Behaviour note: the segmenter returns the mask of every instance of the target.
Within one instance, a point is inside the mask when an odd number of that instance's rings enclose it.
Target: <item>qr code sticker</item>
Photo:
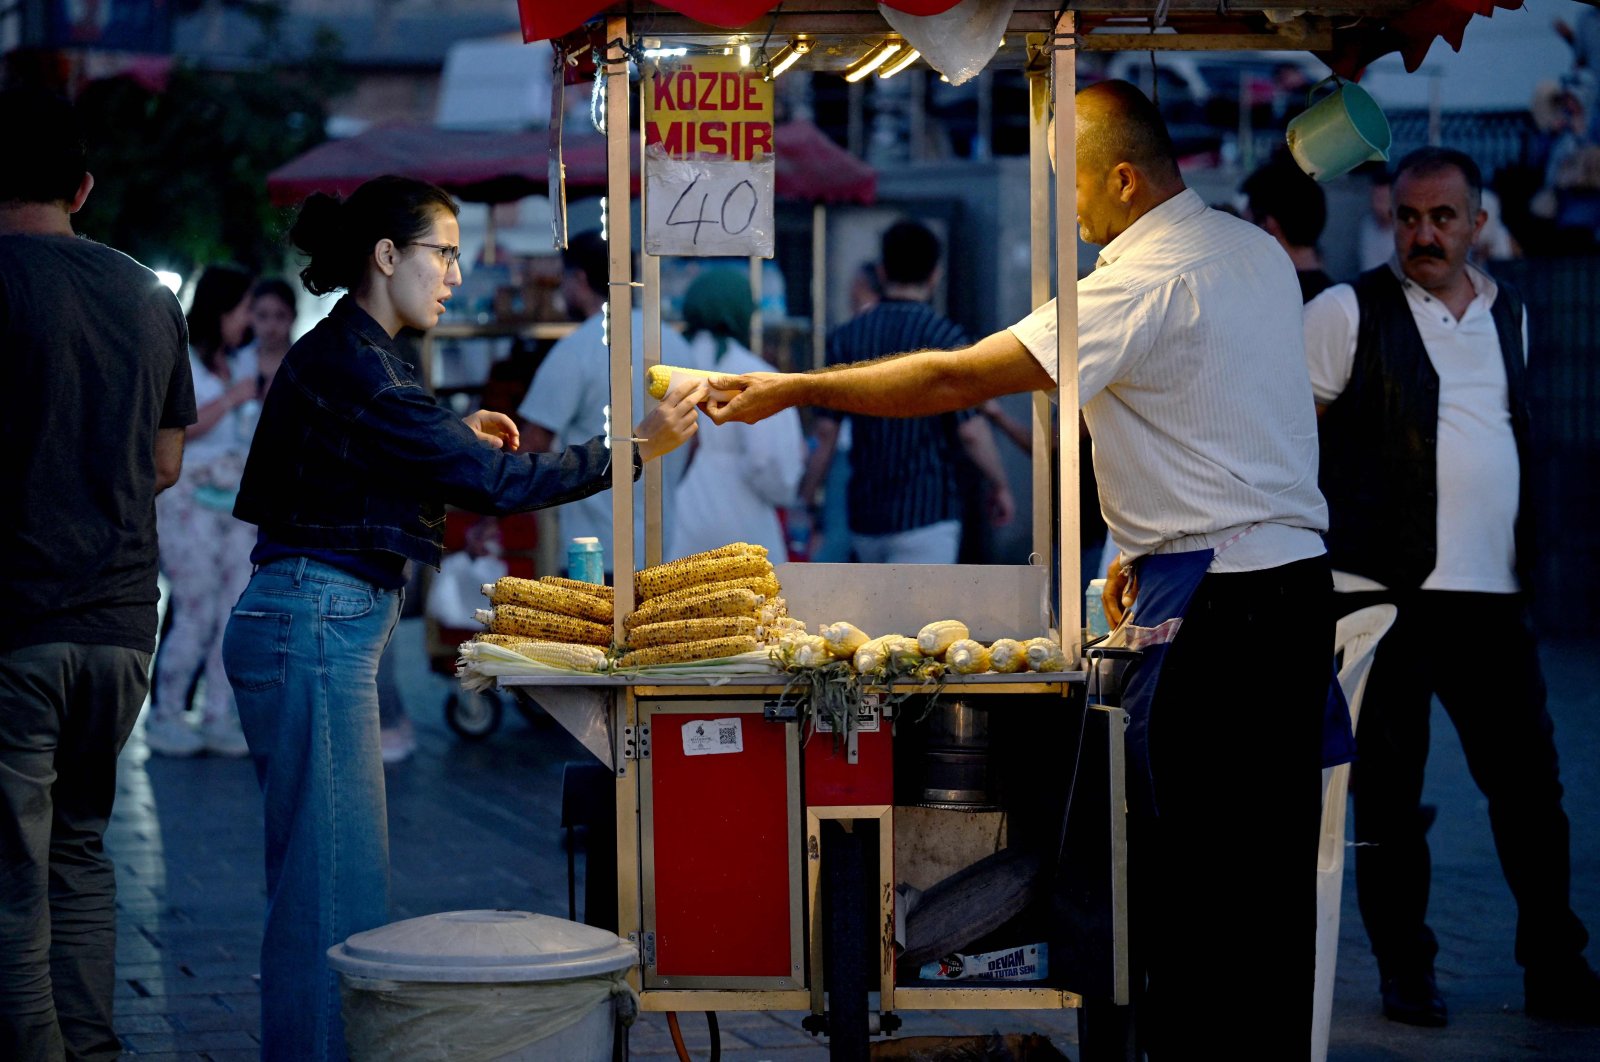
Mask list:
[[[738,731],[736,727],[730,726],[720,726],[718,729],[718,743],[721,745],[735,745],[738,741]]]
[[[685,723],[682,729],[683,750],[686,756],[722,755],[743,752],[743,730],[741,720],[737,717],[716,719],[697,719]]]

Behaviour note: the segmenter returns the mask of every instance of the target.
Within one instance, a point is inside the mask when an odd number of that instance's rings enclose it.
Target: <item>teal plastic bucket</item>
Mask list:
[[[1392,139],[1389,124],[1381,109],[1366,91],[1355,84],[1330,77],[1313,88],[1309,97],[1314,99],[1317,90],[1330,83],[1337,85],[1331,94],[1312,104],[1287,124],[1286,139],[1291,154],[1302,170],[1318,181],[1332,180],[1369,161],[1387,161]]]

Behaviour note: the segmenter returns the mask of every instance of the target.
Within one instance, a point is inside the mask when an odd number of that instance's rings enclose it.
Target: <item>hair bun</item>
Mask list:
[[[343,220],[343,204],[337,196],[316,192],[305,200],[289,234],[292,242],[303,252],[314,257],[327,252],[337,247]]]

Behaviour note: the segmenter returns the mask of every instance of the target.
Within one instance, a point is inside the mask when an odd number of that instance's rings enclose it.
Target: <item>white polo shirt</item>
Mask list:
[[[1208,207],[1195,192],[1186,190],[1142,216],[1101,251],[1095,271],[1078,282],[1080,402],[1091,434],[1103,515],[1114,542],[1126,557],[1225,545],[1209,570],[1220,572],[1259,570],[1322,555],[1328,512],[1317,484],[1318,441],[1311,387],[1305,371],[1300,290],[1293,265],[1276,241],[1256,227]],[[1010,329],[1053,378],[1057,371],[1056,309],[1053,300]]]
[[[1436,298],[1405,276],[1395,261],[1391,260],[1431,363],[1440,380],[1436,442],[1437,514],[1436,566],[1422,584],[1422,589],[1495,593],[1516,593],[1514,528],[1519,506],[1520,465],[1511,424],[1508,387],[1498,333],[1491,312],[1499,290],[1491,277],[1469,264],[1467,273],[1476,294],[1459,320]],[[1303,309],[1307,360],[1316,402],[1328,405],[1343,392],[1351,377],[1359,332],[1359,308],[1353,287],[1341,283],[1324,291]],[[1382,590],[1381,583],[1352,573],[1335,572],[1335,587],[1341,591]],[[1527,314],[1521,322],[1524,357],[1527,350]]]

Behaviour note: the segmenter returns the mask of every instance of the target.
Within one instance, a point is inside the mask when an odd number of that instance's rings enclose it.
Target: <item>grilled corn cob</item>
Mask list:
[[[673,600],[681,600],[703,596],[715,592],[733,589],[744,589],[752,591],[763,601],[774,598],[780,593],[780,587],[775,575],[767,574],[759,576],[748,577],[694,585],[653,597],[649,600],[652,605]]]
[[[787,608],[785,599],[778,597],[765,601],[758,607],[757,618],[761,623],[770,624],[779,619],[787,616]]]
[[[627,640],[630,649],[642,649],[682,642],[688,642],[735,636],[758,636],[758,626],[755,619],[744,616],[720,616],[664,621],[638,626],[629,632]]]
[[[505,646],[510,650],[537,662],[551,666],[586,672],[602,671],[606,663],[606,651],[597,646],[591,645],[522,639]]]
[[[482,588],[493,605],[516,605],[564,615],[574,616],[602,624],[610,624],[613,617],[613,603],[595,596],[554,584],[510,576],[505,576]]]
[[[612,627],[573,617],[514,605],[500,605],[490,609],[477,610],[476,614],[478,621],[487,625],[492,633],[520,635],[527,639],[556,641],[608,646],[612,639]]]
[[[538,581],[544,583],[596,596],[608,601],[614,600],[614,588],[608,585],[592,583],[555,576],[541,576]]]
[[[959,640],[951,644],[945,652],[945,659],[954,671],[960,674],[980,674],[990,670],[990,654],[988,649],[981,643],[969,638]]]
[[[921,629],[917,637],[918,648],[923,655],[938,659],[942,659],[950,645],[959,640],[970,638],[970,631],[966,625],[956,620],[940,620],[928,624]]]
[[[733,589],[706,594],[698,597],[681,598],[664,601],[653,599],[625,618],[624,628],[631,631],[643,625],[673,620],[722,616],[739,616],[754,617],[758,606],[758,596],[749,590]]]
[[[889,645],[892,640],[904,640],[905,636],[898,634],[888,634],[871,639],[861,644],[856,650],[852,659],[853,665],[858,674],[881,669],[888,661]]]
[[[646,600],[677,589],[702,584],[749,577],[769,576],[773,574],[773,567],[764,556],[753,554],[731,554],[694,560],[676,561],[637,572],[635,580],[635,588],[641,600]]]
[[[847,659],[851,658],[855,652],[871,639],[867,634],[848,622],[841,621],[821,627],[820,634],[824,639],[830,653],[836,658]]]
[[[623,670],[654,665],[716,659],[753,651],[761,648],[760,643],[752,636],[733,636],[698,641],[682,642],[635,650],[626,654],[618,660],[616,667]]]
[[[1036,637],[1023,643],[1028,669],[1037,672],[1055,672],[1067,670],[1068,662],[1062,647],[1050,638]]]
[[[506,634],[499,634],[486,631],[474,634],[473,641],[505,647],[523,643],[529,640],[526,636]]]
[[[721,372],[703,370],[658,364],[649,368],[646,373],[647,391],[651,398],[658,400],[663,399],[670,388],[672,374],[677,373],[693,377],[709,379],[729,374]]]
[[[1027,663],[1026,650],[1022,643],[1014,639],[1002,638],[992,643],[989,649],[991,670],[1001,673],[1013,673],[1025,670]]]

